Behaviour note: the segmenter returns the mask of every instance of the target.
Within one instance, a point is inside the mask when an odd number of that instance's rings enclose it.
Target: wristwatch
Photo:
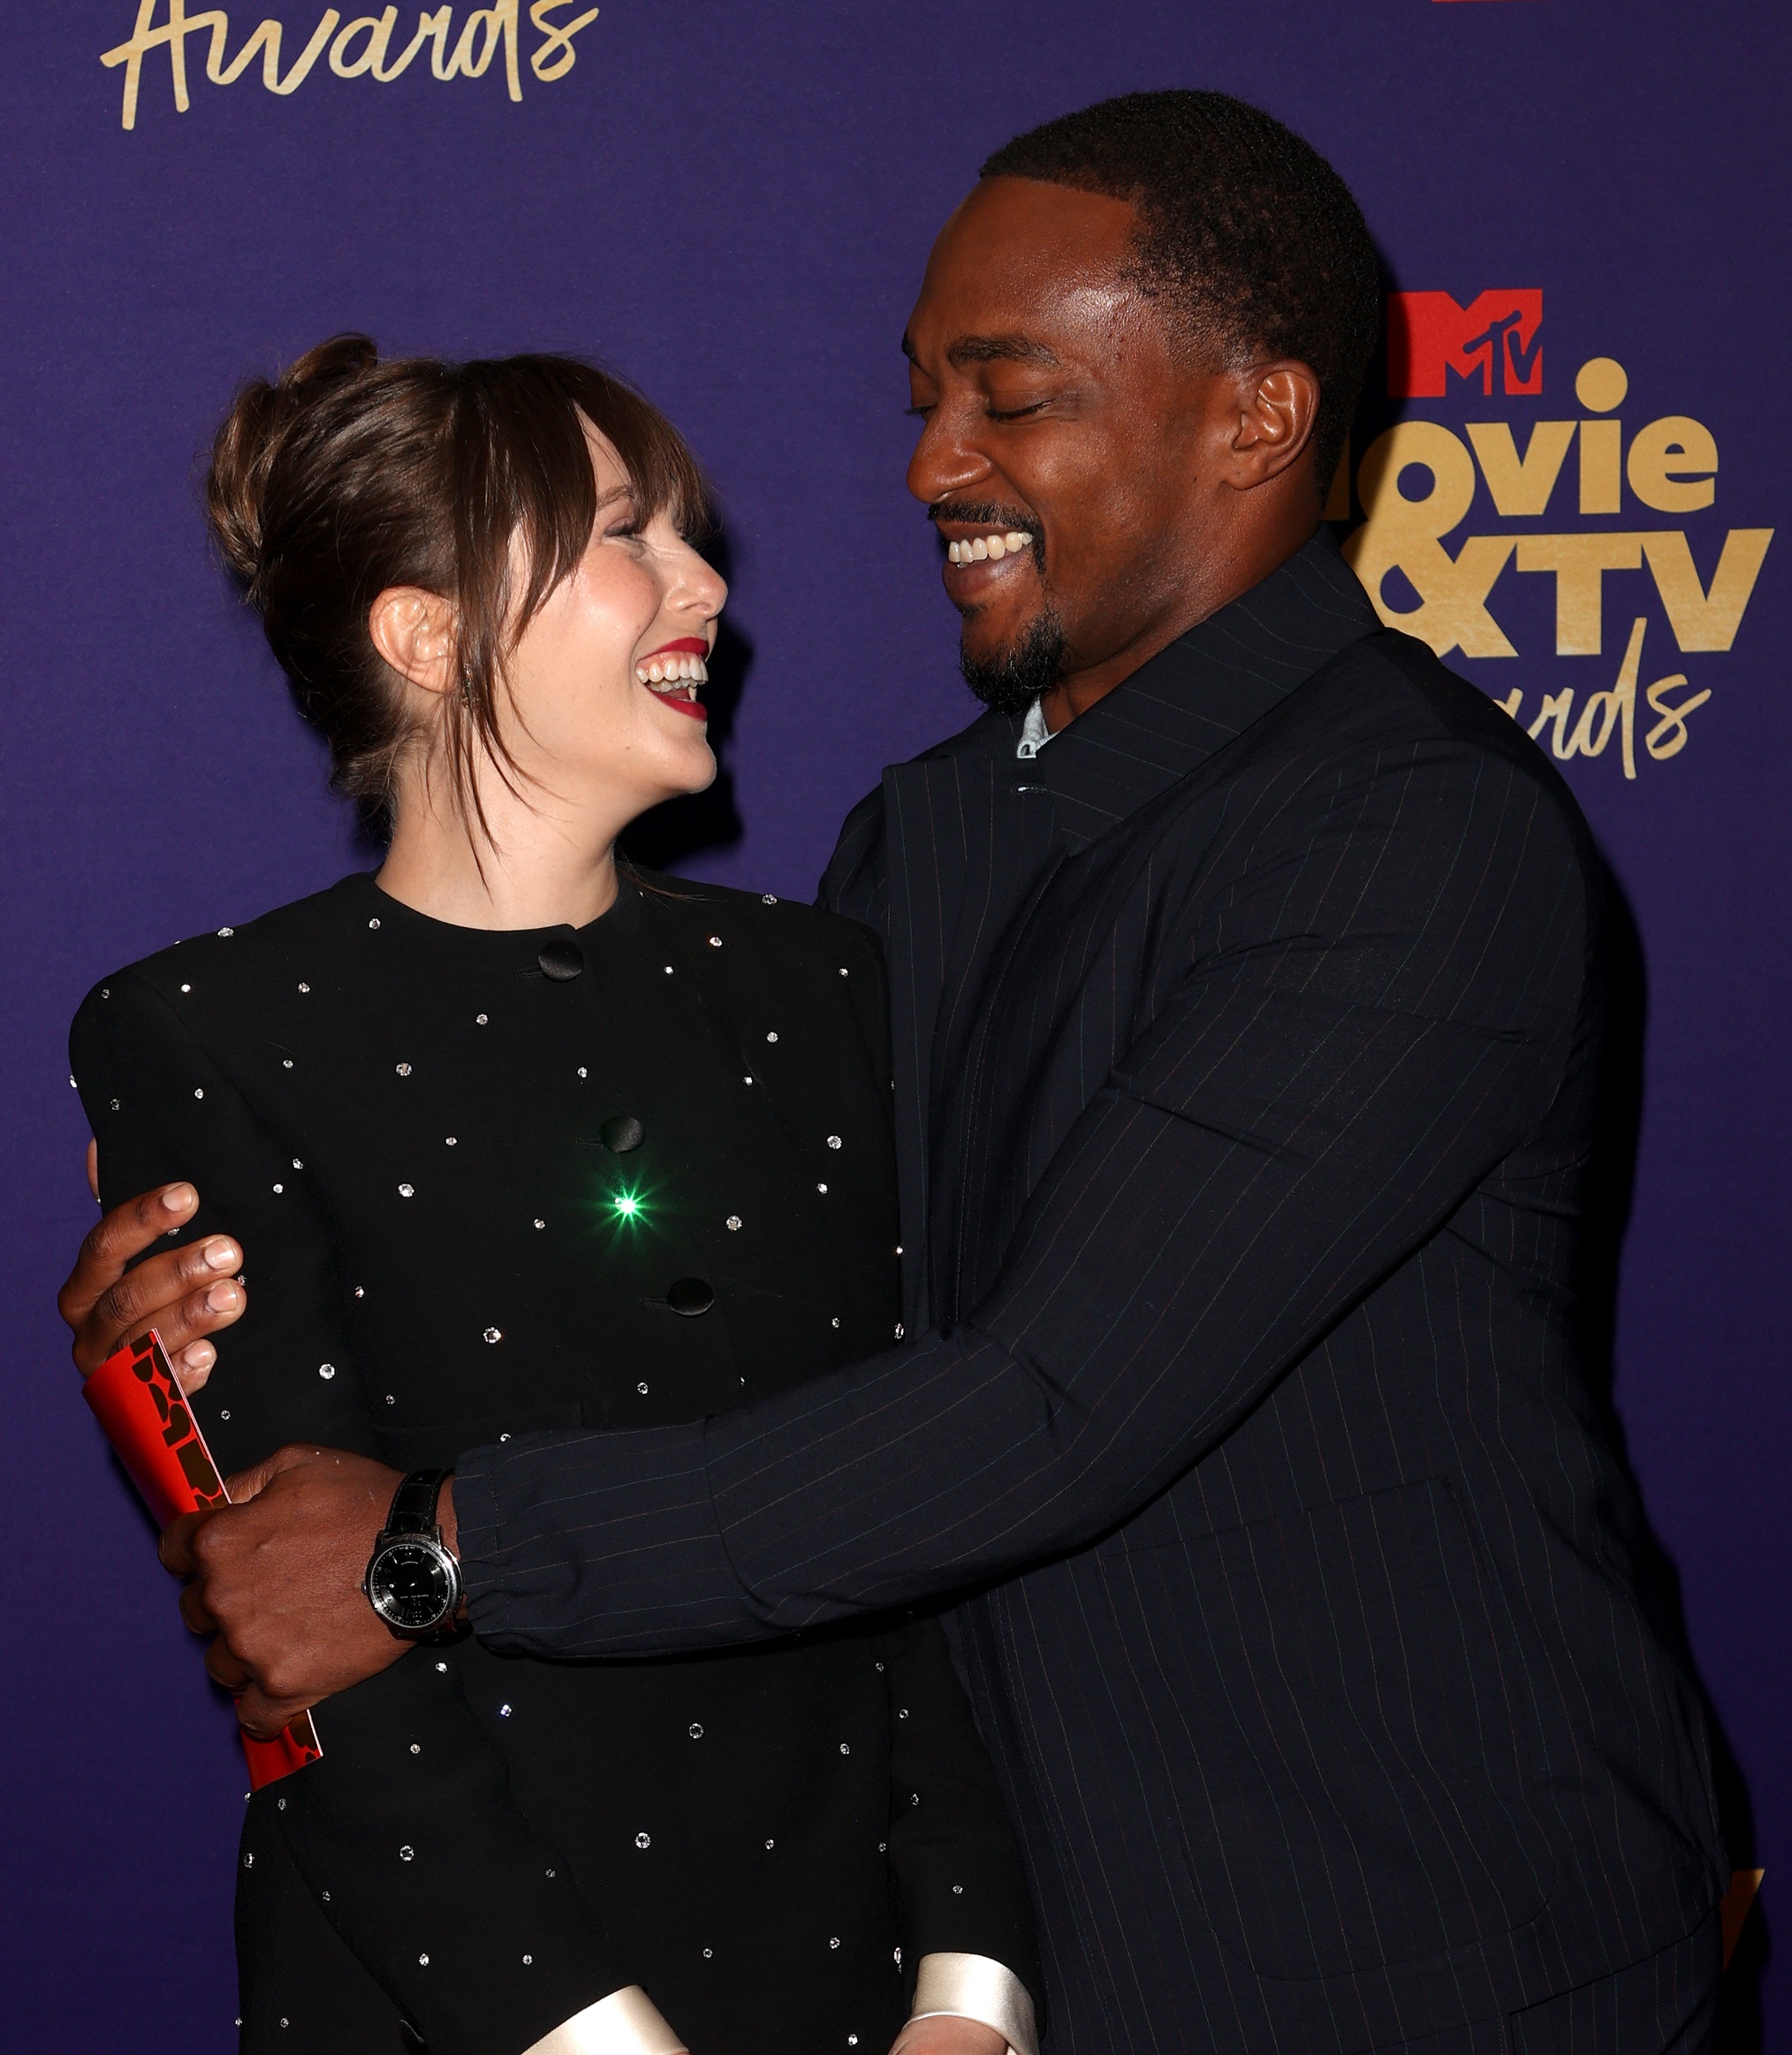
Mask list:
[[[438,1469],[414,1472],[404,1478],[394,1496],[385,1526],[377,1538],[361,1587],[376,1613],[395,1635],[406,1639],[448,1639],[462,1594],[459,1564],[442,1539],[435,1511],[441,1487],[451,1472]]]

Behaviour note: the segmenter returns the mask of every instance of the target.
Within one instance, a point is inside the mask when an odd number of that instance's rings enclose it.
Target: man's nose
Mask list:
[[[964,416],[956,409],[937,405],[926,419],[907,469],[907,483],[911,494],[928,506],[955,491],[961,493],[989,478],[994,467],[963,430]]]

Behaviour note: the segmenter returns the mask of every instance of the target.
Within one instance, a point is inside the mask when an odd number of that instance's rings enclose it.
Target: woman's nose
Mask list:
[[[727,602],[728,586],[721,575],[695,549],[686,545],[679,587],[671,597],[673,603],[701,613],[706,620],[720,613]]]

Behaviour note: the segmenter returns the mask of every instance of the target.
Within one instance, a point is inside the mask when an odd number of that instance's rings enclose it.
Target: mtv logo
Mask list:
[[[1447,393],[1447,373],[1466,381],[1479,377],[1482,394],[1492,395],[1497,365],[1506,395],[1535,395],[1542,393],[1542,355],[1538,332],[1544,315],[1542,289],[1495,290],[1482,291],[1465,309],[1446,292],[1400,292],[1390,294],[1387,311],[1388,392],[1392,398],[1442,398]]]

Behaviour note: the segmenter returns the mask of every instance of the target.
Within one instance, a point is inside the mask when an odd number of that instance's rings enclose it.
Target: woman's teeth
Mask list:
[[[953,564],[964,564],[988,559],[999,559],[1008,553],[1015,553],[1030,545],[1034,537],[1025,531],[1006,531],[964,541],[952,541],[948,546],[948,559]]]
[[[636,665],[636,680],[649,689],[666,696],[681,696],[695,699],[695,688],[708,682],[709,675],[704,659],[694,655],[668,653],[657,656]]]

